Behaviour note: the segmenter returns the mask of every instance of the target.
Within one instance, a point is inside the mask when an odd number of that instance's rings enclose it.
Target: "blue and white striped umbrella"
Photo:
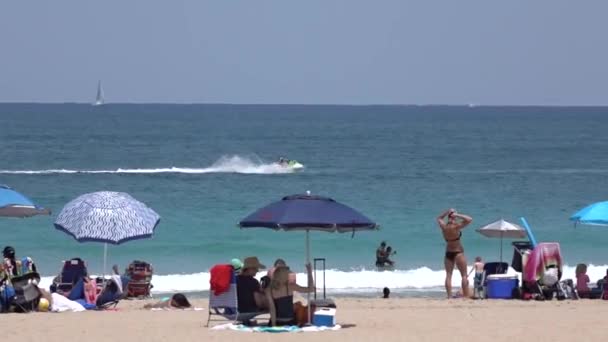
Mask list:
[[[37,206],[29,199],[22,194],[4,185],[0,185],[0,216],[9,217],[29,217],[37,215],[50,215],[50,210]]]
[[[120,244],[127,241],[151,237],[160,220],[159,215],[143,203],[138,201],[127,193],[106,191],[101,191],[82,195],[66,204],[55,220],[55,228],[65,232],[80,242],[93,241],[114,244]]]
[[[107,255],[107,244],[120,244],[131,240],[147,238],[152,236],[156,227],[160,221],[160,216],[154,211],[143,203],[138,201],[128,194],[120,192],[102,191],[82,195],[65,205],[55,221],[56,228],[72,236],[79,242],[95,241],[104,243],[103,272],[105,276]]]

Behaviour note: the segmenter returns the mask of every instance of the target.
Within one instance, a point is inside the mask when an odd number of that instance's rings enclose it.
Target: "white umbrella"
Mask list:
[[[502,219],[475,230],[486,237],[495,238],[500,238],[500,260],[502,263],[503,238],[509,238],[514,239],[521,238],[525,238],[527,234],[524,228],[516,224],[508,222]]]
[[[138,201],[126,193],[106,191],[83,194],[65,205],[55,221],[56,228],[70,235],[79,242],[95,241],[104,243],[104,259],[103,270],[104,276],[106,270],[107,248],[108,243],[117,245],[131,240],[147,238],[151,237],[160,220],[159,215],[143,203]]]

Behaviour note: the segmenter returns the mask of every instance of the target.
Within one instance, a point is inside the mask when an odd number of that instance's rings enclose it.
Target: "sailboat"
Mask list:
[[[102,85],[100,80],[98,83],[98,85],[96,99],[94,103],[93,102],[93,106],[100,106],[105,104],[104,95]]]

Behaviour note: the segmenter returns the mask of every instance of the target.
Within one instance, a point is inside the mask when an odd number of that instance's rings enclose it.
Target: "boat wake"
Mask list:
[[[223,156],[220,158],[209,167],[201,168],[170,167],[166,168],[120,168],[112,170],[60,169],[30,170],[0,170],[0,174],[22,174],[37,175],[60,174],[165,174],[169,173],[184,174],[232,173],[247,174],[280,174],[293,173],[294,169],[283,167],[274,162],[268,163],[256,157],[246,157],[234,155],[232,156]]]

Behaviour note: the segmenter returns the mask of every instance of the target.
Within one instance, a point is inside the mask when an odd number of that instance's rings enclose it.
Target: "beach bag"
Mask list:
[[[308,307],[300,302],[299,301],[295,303],[294,304],[294,311],[295,315],[296,323],[298,326],[302,326],[307,324],[309,323],[308,318]]]

